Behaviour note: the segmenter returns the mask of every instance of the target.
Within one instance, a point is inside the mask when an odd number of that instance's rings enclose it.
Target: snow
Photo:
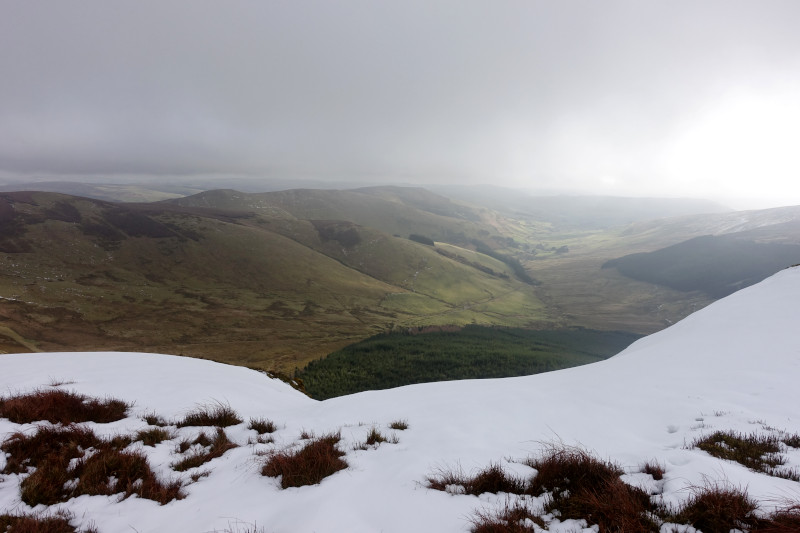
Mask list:
[[[800,499],[800,483],[753,472],[685,445],[715,429],[762,433],[766,427],[800,433],[800,387],[800,338],[795,334],[800,320],[800,268],[792,268],[708,306],[666,330],[640,340],[615,357],[591,365],[528,377],[431,383],[370,392],[318,402],[256,371],[202,360],[154,354],[119,353],[0,354],[0,391],[8,394],[44,387],[56,380],[72,382],[61,387],[94,396],[112,396],[136,403],[129,418],[112,424],[89,424],[104,436],[146,428],[141,415],[154,412],[172,420],[201,405],[219,402],[232,406],[246,421],[225,431],[239,446],[200,468],[211,473],[186,487],[187,498],[164,505],[136,498],[81,496],[58,506],[74,513],[76,525],[94,524],[101,533],[175,531],[197,532],[253,529],[254,525],[268,532],[466,532],[473,511],[501,506],[507,495],[460,496],[424,488],[424,479],[439,469],[459,467],[467,473],[495,462],[520,475],[531,475],[531,469],[515,462],[555,443],[580,446],[602,458],[615,461],[628,471],[623,480],[648,490],[662,488],[667,501],[680,502],[691,496],[691,487],[720,481],[743,487],[767,509],[789,498]],[[313,486],[281,490],[277,479],[261,476],[262,452],[298,445],[303,430],[318,435],[339,431],[349,467]],[[162,478],[190,477],[170,470],[176,441],[142,448]],[[30,511],[19,497],[20,475],[0,476],[0,509]],[[257,435],[246,428],[249,417],[265,417],[279,425],[274,444],[246,444]],[[364,450],[355,450],[373,427],[399,441]],[[646,461],[657,461],[667,470],[663,482],[637,472]],[[0,437],[33,427],[0,419]],[[589,525],[570,521],[550,529],[594,531]],[[800,467],[800,451],[788,452],[789,467]],[[390,422],[407,420],[408,430],[390,430]],[[194,437],[199,428],[180,428],[179,436]]]

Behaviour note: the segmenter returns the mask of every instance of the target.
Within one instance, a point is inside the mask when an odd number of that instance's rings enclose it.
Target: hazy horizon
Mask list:
[[[0,181],[53,180],[126,182],[145,178],[176,181],[228,176],[302,183],[307,180],[361,184],[490,184],[550,194],[704,198],[738,209],[800,204],[800,35],[795,28],[800,6],[794,1],[604,2],[402,2],[190,2],[169,0],[160,3],[83,1],[73,2],[6,3],[0,26],[0,63],[5,77],[0,89]]]

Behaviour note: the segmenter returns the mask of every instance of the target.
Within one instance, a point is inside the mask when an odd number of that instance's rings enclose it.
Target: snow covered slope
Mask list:
[[[230,438],[242,445],[202,467],[211,473],[186,487],[187,498],[163,505],[137,498],[81,496],[59,506],[74,512],[76,525],[94,523],[101,533],[129,532],[243,530],[247,523],[269,532],[465,532],[472,512],[504,503],[504,495],[456,496],[424,488],[424,479],[438,469],[458,465],[467,472],[497,461],[510,470],[527,473],[530,469],[514,462],[554,443],[580,446],[602,458],[615,461],[631,472],[630,483],[649,482],[634,472],[646,461],[657,460],[667,469],[662,489],[665,500],[678,502],[690,496],[687,487],[718,479],[748,488],[749,494],[768,506],[789,498],[800,499],[800,483],[759,474],[684,445],[715,430],[764,431],[765,426],[800,433],[800,335],[800,268],[792,268],[708,306],[666,330],[642,339],[611,359],[586,366],[527,377],[423,384],[365,393],[318,402],[305,397],[283,384],[250,370],[200,360],[161,355],[120,353],[0,354],[0,389],[5,395],[47,386],[54,381],[72,382],[61,387],[95,396],[111,395],[135,403],[131,417],[111,424],[88,424],[104,435],[143,429],[142,414],[155,412],[167,418],[179,417],[202,403],[226,402],[244,418],[265,417],[279,424],[274,444],[245,444],[256,435],[245,423],[226,429]],[[262,452],[297,445],[303,431],[319,435],[340,430],[348,467],[313,486],[281,489],[277,479],[261,476]],[[175,441],[144,449],[160,476],[174,478]],[[31,510],[19,500],[19,475],[0,476],[0,509]],[[375,448],[355,449],[373,427],[398,440]],[[33,427],[0,420],[0,440],[15,430],[32,431]],[[800,467],[800,451],[790,451],[788,467]],[[390,422],[407,420],[408,430],[390,430]],[[180,428],[179,435],[192,437],[198,428]]]

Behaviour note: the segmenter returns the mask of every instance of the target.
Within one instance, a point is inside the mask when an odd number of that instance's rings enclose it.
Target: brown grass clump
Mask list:
[[[228,405],[218,403],[212,406],[203,406],[187,414],[182,420],[177,423],[177,427],[198,426],[207,426],[226,427],[239,424],[243,421],[235,411]]]
[[[459,471],[441,471],[436,475],[426,479],[427,487],[436,490],[447,491],[449,487],[462,487],[463,493],[477,496],[486,493],[498,493],[523,494],[527,488],[524,480],[508,475],[499,464],[492,464],[472,476],[467,476]]]
[[[211,472],[210,470],[203,470],[201,471],[193,472],[190,476],[190,480],[191,478],[192,482],[196,482],[205,477],[206,477],[210,476]]]
[[[178,444],[176,448],[176,453],[184,453],[190,448],[194,445],[199,445],[203,447],[210,447],[213,441],[205,432],[201,432],[192,442],[187,439],[182,439]]]
[[[205,432],[201,432],[191,444],[199,444],[200,446],[207,447],[211,446],[214,440],[208,436]]]
[[[89,429],[82,426],[40,427],[34,435],[17,433],[8,438],[0,448],[9,455],[3,473],[23,473],[32,468],[36,469],[20,483],[21,499],[29,505],[52,505],[82,494],[111,494],[122,493],[124,498],[133,494],[163,503],[181,497],[179,482],[163,484],[157,480],[142,453],[122,451],[132,440],[127,437],[119,437],[109,440],[100,439]],[[95,450],[90,456],[86,458],[88,450]]]
[[[275,423],[265,418],[261,418],[253,419],[251,417],[248,429],[254,430],[260,435],[273,433],[277,431],[277,427]]]
[[[165,484],[159,481],[151,469],[144,455],[139,452],[125,451],[106,447],[99,450],[87,459],[81,459],[73,468],[62,458],[49,458],[21,483],[21,499],[29,505],[34,506],[38,504],[52,505],[83,494],[94,495],[107,495],[120,494],[125,498],[134,494],[164,504],[183,497],[180,481],[173,481]]]
[[[518,494],[524,490],[524,482],[513,476],[507,475],[499,465],[493,464],[481,471],[470,479],[465,487],[468,493],[477,495],[485,493],[496,493],[501,492]]]
[[[70,424],[90,421],[100,423],[106,423],[116,421],[126,417],[129,404],[120,400],[112,398],[101,399],[93,398],[73,392],[56,389],[52,390],[37,390],[30,393],[0,398],[0,417],[7,418],[14,423],[29,423],[46,420],[53,423]]]
[[[619,466],[593,457],[585,451],[577,448],[553,447],[541,458],[529,460],[525,463],[538,471],[529,483],[527,493],[538,496],[546,492],[551,492],[551,499],[544,509],[548,512],[559,511],[561,518],[586,519],[588,523],[598,525],[601,533],[609,531],[649,531],[658,529],[649,516],[653,508],[647,494],[640,489],[628,485],[619,478],[624,473]]]
[[[530,483],[529,493],[538,494],[549,491],[568,491],[586,486],[592,486],[599,487],[611,480],[619,478],[624,472],[621,468],[612,463],[599,460],[582,449],[567,447],[551,447],[540,459],[529,458],[524,463],[538,471]]]
[[[134,495],[159,502],[163,505],[175,499],[182,499],[183,495],[181,491],[182,486],[180,481],[172,481],[165,484],[159,481],[151,469],[145,456],[140,451],[123,451],[112,449],[102,449],[87,459],[80,461],[72,473],[79,478],[74,495],[103,495],[122,494],[123,498]]]
[[[370,432],[367,436],[366,440],[366,444],[370,446],[379,444],[384,442],[388,442],[388,439],[381,434],[377,429],[373,427]]]
[[[753,530],[759,533],[795,533],[800,531],[800,504],[795,504],[776,511],[767,519],[761,521],[758,527]]]
[[[397,430],[404,430],[408,429],[409,425],[407,421],[407,420],[402,419],[400,420],[396,420],[390,423],[389,427],[392,429]]]
[[[299,450],[272,453],[262,469],[262,475],[273,477],[281,477],[281,487],[284,488],[318,484],[323,479],[349,466],[342,458],[345,454],[336,447],[342,437],[337,433],[311,439]]]
[[[149,412],[142,416],[142,420],[144,420],[148,425],[155,426],[163,427],[169,425],[165,419],[159,415],[153,412]]]
[[[387,438],[377,430],[374,426],[367,435],[365,442],[355,445],[354,449],[359,450],[367,450],[371,448],[377,448],[381,443],[388,442],[394,444],[399,443],[399,439],[395,434]]]
[[[51,505],[68,500],[71,496],[70,492],[65,488],[70,481],[74,479],[69,470],[69,461],[62,456],[53,455],[41,462],[34,472],[24,479],[20,485],[21,500],[32,507],[40,504]]]
[[[635,531],[657,531],[657,525],[653,520],[650,513],[654,506],[651,504],[649,495],[640,489],[626,484],[618,478],[615,482],[610,482],[598,489],[586,487],[574,495],[569,495],[557,504],[553,503],[551,509],[568,509],[567,513],[563,511],[561,517],[584,518],[591,524],[598,524],[600,532]]]
[[[527,506],[520,502],[511,503],[507,502],[503,508],[493,513],[482,511],[477,512],[471,520],[472,524],[471,533],[533,533],[536,531],[533,524],[545,529],[546,525],[542,519],[534,514]]]
[[[664,524],[689,525],[704,533],[728,533],[732,530],[748,531],[752,533],[797,533],[800,529],[800,503],[790,501],[768,516],[760,518],[756,515],[758,505],[742,489],[711,483],[694,489],[690,498],[682,505],[676,508],[654,503],[644,491],[626,484],[621,480],[622,469],[613,463],[602,461],[577,448],[553,446],[539,458],[530,458],[524,463],[537,470],[537,474],[526,481],[507,476],[498,465],[492,465],[471,477],[457,471],[444,471],[427,479],[427,486],[433,489],[471,495],[504,492],[510,494],[504,507],[494,511],[479,510],[472,518],[472,533],[530,533],[547,528],[546,515],[551,514],[561,519],[585,520],[589,526],[597,526],[599,533],[637,532],[658,532]],[[640,469],[656,478],[664,475],[664,470],[657,462],[648,462]],[[526,499],[525,496],[543,497],[543,508]]]
[[[730,431],[718,431],[712,434],[698,439],[693,442],[691,447],[698,448],[717,458],[734,461],[755,471],[778,477],[800,481],[800,474],[796,470],[781,468],[787,460],[781,453],[781,445],[782,439],[775,435],[743,434]],[[784,441],[793,442],[792,436],[786,436]]]
[[[550,497],[543,509],[537,514],[520,502],[492,514],[480,511],[473,520],[474,531],[484,532],[501,531],[534,531],[533,524],[541,525],[540,515],[552,513],[564,519],[584,519],[590,524],[597,524],[601,533],[623,531],[641,532],[657,530],[651,514],[656,510],[648,495],[642,490],[628,485],[621,480],[622,469],[612,463],[602,461],[577,448],[552,447],[540,458],[526,460],[525,464],[537,470],[537,474],[527,481],[510,476],[498,465],[491,465],[473,476],[466,476],[460,472],[445,471],[427,479],[427,487],[439,490],[451,490],[454,486],[462,488],[454,492],[476,495],[501,492],[519,495],[527,494],[538,497],[548,493]]]
[[[65,513],[51,515],[39,514],[0,514],[0,531],[10,533],[77,533],[75,528],[69,524],[69,516]]]
[[[46,459],[59,457],[67,461],[83,456],[84,450],[98,446],[103,442],[91,430],[83,426],[70,426],[66,427],[39,427],[34,435],[29,435],[19,432],[13,434],[0,445],[0,450],[8,454],[5,467],[2,473],[25,473],[29,467],[39,467]]]
[[[193,454],[173,464],[172,468],[177,471],[182,472],[202,465],[216,458],[220,457],[229,450],[237,447],[236,444],[230,441],[222,428],[217,428],[215,437],[210,441],[204,432],[195,441],[195,443],[207,442],[207,444],[201,444],[208,449]]]
[[[758,522],[754,514],[758,506],[747,494],[745,490],[732,487],[714,484],[696,489],[693,495],[672,520],[677,523],[689,524],[705,533],[729,533],[731,529],[749,530],[757,526]]]
[[[790,447],[795,448],[800,448],[800,435],[796,434],[783,434],[780,439],[783,443]]]
[[[174,438],[173,434],[168,430],[158,427],[138,431],[135,435],[133,439],[134,442],[141,441],[146,446],[154,446],[159,443]]]
[[[654,480],[658,481],[663,479],[665,472],[665,470],[663,466],[657,462],[645,462],[641,467],[640,472],[651,475]]]

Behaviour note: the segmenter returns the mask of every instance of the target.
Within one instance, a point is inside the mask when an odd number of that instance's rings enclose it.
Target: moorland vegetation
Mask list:
[[[230,440],[221,425],[244,425],[243,419],[231,408],[221,404],[197,408],[183,419],[168,422],[169,429],[151,425],[134,435],[122,434],[101,438],[86,424],[41,425],[42,421],[57,419],[82,420],[101,425],[109,423],[108,411],[127,406],[116,418],[129,416],[127,404],[114,398],[81,397],[89,410],[72,401],[76,394],[56,387],[0,398],[0,417],[6,418],[12,411],[23,423],[40,423],[33,432],[16,432],[2,440],[0,450],[8,456],[1,474],[20,476],[20,499],[31,507],[39,506],[37,513],[0,513],[0,526],[11,533],[30,532],[76,533],[77,528],[70,524],[74,517],[56,506],[82,495],[117,495],[121,500],[134,495],[163,504],[188,497],[184,488],[212,473],[201,469],[240,445]],[[470,520],[472,533],[542,531],[554,518],[584,520],[602,532],[625,531],[675,531],[686,525],[712,533],[740,530],[752,533],[786,533],[800,528],[800,504],[789,500],[770,513],[759,512],[760,503],[752,499],[744,488],[716,482],[693,488],[691,496],[679,505],[665,504],[658,489],[651,493],[624,480],[625,469],[612,461],[604,460],[581,448],[555,444],[545,448],[541,454],[514,461],[531,468],[533,476],[510,474],[499,462],[467,475],[459,468],[441,467],[420,482],[429,489],[446,492],[456,497],[507,494],[505,505],[495,509],[477,508]],[[294,446],[278,447],[270,440],[252,442],[263,447],[253,450],[262,476],[275,479],[281,489],[317,485],[326,478],[348,468],[348,450],[343,447],[341,430],[318,436],[302,433]],[[757,437],[721,431],[697,440],[690,446],[771,475],[784,476],[782,472],[761,466],[783,448],[800,446],[800,435],[775,432]],[[164,481],[152,471],[146,452],[136,446],[142,435],[160,432],[156,443],[142,442],[146,447],[177,441],[179,428],[214,428],[213,438],[201,429],[191,441],[185,437],[174,446],[173,455],[179,458],[169,466],[177,477]],[[388,438],[373,424],[362,443],[355,446],[351,452],[368,452],[382,445],[400,443],[396,432],[410,429],[407,420],[396,420],[387,427],[395,432]],[[656,461],[642,464],[637,471],[659,482],[668,471]],[[265,419],[251,419],[247,428],[259,434],[278,432],[277,426]],[[66,408],[52,400],[63,396]],[[92,526],[81,533],[97,533]]]

